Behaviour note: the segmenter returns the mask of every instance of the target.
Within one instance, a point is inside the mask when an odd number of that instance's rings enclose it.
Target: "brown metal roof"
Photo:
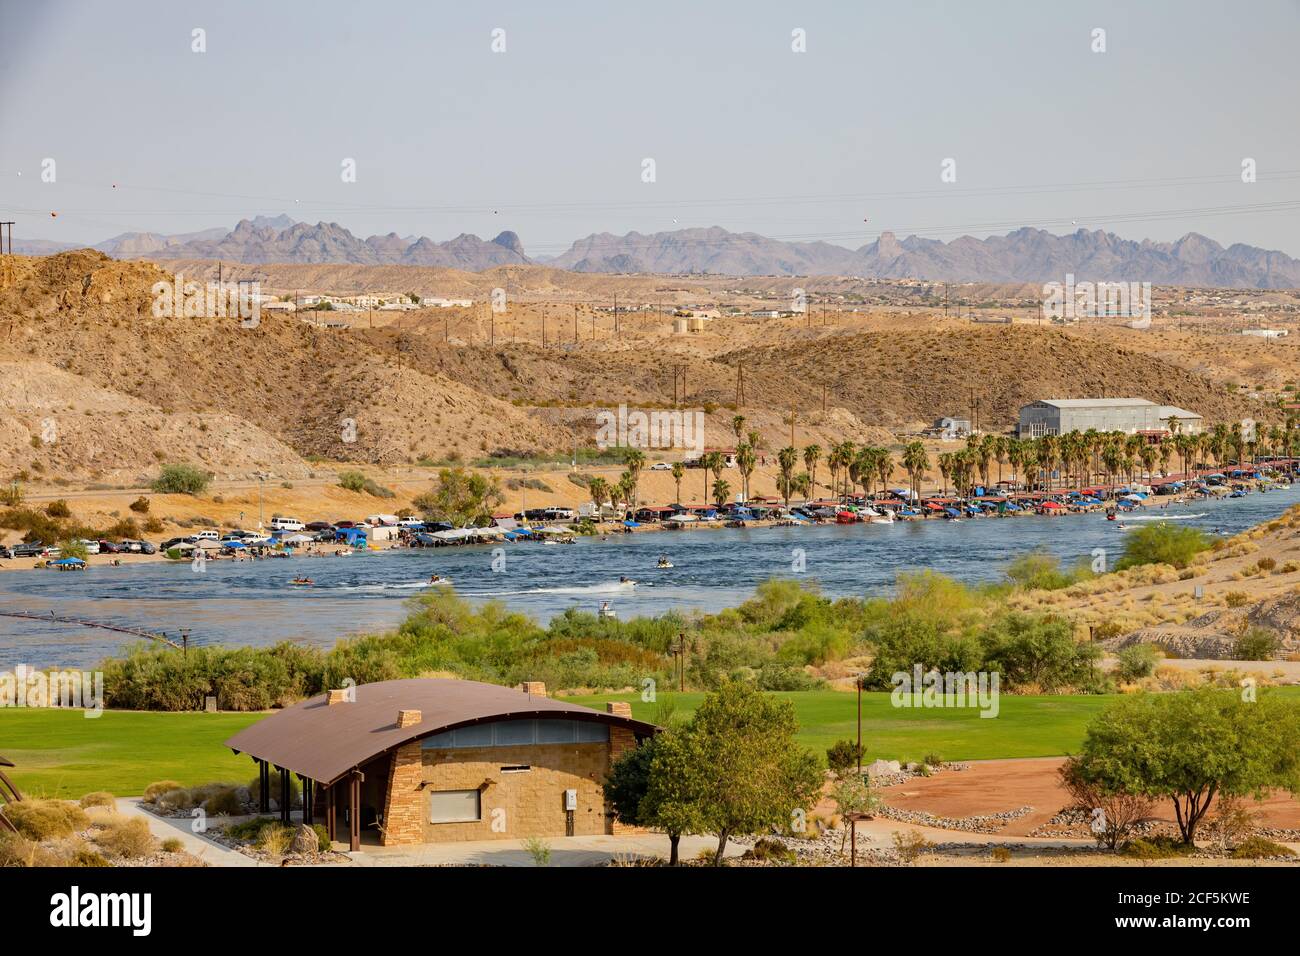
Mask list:
[[[514,718],[563,718],[601,722],[630,729],[639,736],[650,736],[658,729],[652,724],[491,684],[464,680],[431,678],[397,680],[360,685],[355,688],[356,701],[327,705],[327,694],[313,697],[265,718],[239,732],[224,743],[232,749],[327,784],[382,753],[408,741],[465,725]],[[398,710],[420,710],[422,722],[405,728],[397,728]]]

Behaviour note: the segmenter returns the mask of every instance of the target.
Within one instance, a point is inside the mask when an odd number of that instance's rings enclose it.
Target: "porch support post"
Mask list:
[[[360,850],[360,774],[354,770],[349,781],[349,813],[350,835],[350,850],[354,852]]]
[[[280,819],[282,824],[288,825],[291,821],[291,777],[288,768],[280,767],[280,780],[281,798],[279,802],[280,806]]]
[[[269,783],[270,775],[267,761],[263,760],[259,760],[259,813],[264,814],[269,813],[270,788]]]

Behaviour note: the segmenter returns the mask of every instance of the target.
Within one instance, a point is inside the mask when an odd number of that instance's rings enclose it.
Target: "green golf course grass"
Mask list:
[[[139,795],[149,783],[170,778],[191,786],[214,781],[250,781],[256,773],[250,758],[235,755],[222,743],[239,730],[265,716],[253,713],[192,713],[105,711],[100,718],[88,719],[79,711],[47,709],[4,709],[0,711],[0,753],[17,764],[8,774],[25,793],[35,796],[79,797],[90,791],[106,790],[120,796]],[[981,719],[978,709],[914,709],[893,707],[886,692],[862,694],[862,733],[866,759],[918,760],[935,753],[946,761],[1057,756],[1078,750],[1088,723],[1113,697],[1107,696],[1000,696],[998,717]],[[856,737],[856,701],[854,693],[812,691],[775,694],[793,702],[800,725],[799,741],[821,755],[834,741]],[[563,698],[602,710],[608,700],[628,700],[637,719],[654,720],[658,706],[631,693]],[[659,695],[673,701],[677,714],[689,715],[704,698],[700,693]],[[1300,688],[1286,687],[1266,692],[1300,697]]]

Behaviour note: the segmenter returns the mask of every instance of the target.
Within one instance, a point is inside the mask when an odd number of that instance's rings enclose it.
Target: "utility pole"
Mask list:
[[[574,344],[577,345],[579,340],[578,317],[578,305],[575,303],[573,307],[574,311]]]
[[[736,403],[737,407],[742,407],[745,403],[744,376],[744,369],[743,362],[739,362],[737,366]]]

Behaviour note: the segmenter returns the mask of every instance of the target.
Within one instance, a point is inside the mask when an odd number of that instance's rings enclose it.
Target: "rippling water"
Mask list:
[[[518,544],[505,546],[505,570],[492,571],[492,546],[373,552],[342,558],[299,558],[250,562],[210,562],[203,573],[195,573],[187,562],[92,568],[76,574],[31,570],[0,573],[0,610],[22,610],[146,627],[176,635],[180,627],[190,627],[192,642],[259,645],[290,639],[329,645],[342,635],[390,628],[406,614],[405,599],[421,592],[432,573],[449,577],[459,593],[474,600],[496,599],[543,620],[571,606],[593,611],[605,600],[623,617],[658,614],[672,608],[715,610],[740,603],[765,578],[791,575],[798,549],[802,549],[806,575],[832,596],[886,593],[901,570],[931,569],[971,583],[999,578],[1009,561],[1033,549],[1050,550],[1069,564],[1104,547],[1113,561],[1122,549],[1123,531],[1099,514],[1069,516],[821,526],[612,535],[607,540],[584,538],[571,545]],[[86,666],[114,653],[130,639],[105,630],[0,617],[0,670],[22,663],[38,666]],[[1146,510],[1142,517],[1170,516],[1202,529],[1235,532],[1274,516],[1300,499],[1299,484],[1295,490],[1253,493],[1244,499],[1200,502]],[[287,582],[299,574],[315,579],[315,588],[293,588]],[[662,571],[655,567],[659,554],[667,554],[676,567]],[[631,588],[618,584],[622,575],[639,582]]]

